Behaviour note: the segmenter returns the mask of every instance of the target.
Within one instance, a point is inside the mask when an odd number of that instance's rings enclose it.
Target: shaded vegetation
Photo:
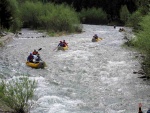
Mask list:
[[[129,15],[140,9],[142,14],[147,14],[147,11],[149,7],[148,5],[149,1],[147,0],[112,0],[110,3],[110,0],[92,0],[94,1],[88,0],[1,0],[0,3],[1,8],[0,10],[1,18],[0,23],[0,27],[3,28],[10,29],[15,32],[17,29],[21,28],[23,23],[24,28],[25,27],[29,27],[39,29],[43,29],[55,31],[63,31],[72,32],[76,31],[77,28],[73,28],[75,27],[71,24],[79,24],[80,22],[87,24],[108,24],[109,22],[109,25],[114,22],[119,25],[125,25],[129,18]],[[80,17],[80,21],[78,17],[76,13],[79,13]]]
[[[90,24],[107,24],[108,22],[107,18],[107,14],[100,8],[98,8],[98,9],[93,7],[93,8],[84,9],[83,8],[79,14],[80,20],[83,22],[81,23]]]
[[[128,20],[131,14],[130,13],[126,5],[125,5],[121,7],[120,12],[120,20],[124,23],[126,23]]]
[[[19,3],[15,0],[0,0],[0,8],[1,6],[0,13],[0,17],[1,15],[0,22],[0,28],[3,29],[3,28],[10,29],[14,32],[18,30],[21,26],[20,15],[18,4]]]
[[[143,59],[142,68],[148,77],[150,77],[150,30],[149,28],[150,24],[149,22],[150,18],[150,14],[145,15],[140,12],[142,10],[135,12],[132,16],[131,20],[133,21],[131,26],[133,26],[135,30],[134,29],[135,33],[135,38],[132,38],[132,40],[130,40],[130,45],[131,45],[135,48],[139,50],[139,52],[141,52],[145,57]],[[142,15],[143,17],[140,16],[140,17],[135,16],[137,15]],[[134,21],[135,19],[135,23]]]

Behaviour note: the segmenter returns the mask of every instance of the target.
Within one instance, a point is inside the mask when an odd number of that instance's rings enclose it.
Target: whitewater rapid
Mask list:
[[[138,103],[142,103],[143,107],[141,108],[146,112],[150,105],[150,89],[148,81],[144,81],[138,78],[140,75],[132,73],[135,71],[140,71],[141,67],[139,58],[135,58],[138,54],[138,52],[128,49],[122,46],[125,42],[124,37],[124,32],[118,32],[120,26],[115,29],[111,26],[89,25],[83,25],[83,32],[79,34],[74,34],[66,35],[58,37],[52,37],[48,36],[44,33],[40,33],[34,30],[22,29],[20,34],[12,39],[14,40],[8,44],[3,48],[0,49],[0,75],[4,78],[13,78],[21,76],[21,74],[28,74],[30,79],[33,79],[37,81],[37,85],[34,96],[33,100],[33,104],[30,111],[32,113],[138,113]],[[33,69],[25,65],[26,60],[29,53],[35,49],[39,50],[37,49],[42,48],[39,52],[43,60],[46,62],[47,66],[45,69]],[[67,51],[57,51],[55,50],[60,40],[65,40],[68,42],[69,48]],[[103,39],[98,42],[91,42],[92,37],[95,33]]]

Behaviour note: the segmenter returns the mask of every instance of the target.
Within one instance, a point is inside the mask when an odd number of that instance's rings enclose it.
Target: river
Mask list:
[[[35,94],[33,99],[33,103],[32,107],[30,111],[32,113],[138,113],[138,103],[142,103],[143,107],[142,108],[145,113],[150,106],[150,89],[148,81],[144,81],[138,77],[142,75],[133,74],[134,71],[139,71],[141,67],[140,62],[140,58],[135,58],[138,52],[124,48],[122,45],[125,41],[123,32],[118,32],[119,28],[118,26],[115,30],[112,26],[87,25],[83,25],[83,32],[79,34],[72,34],[65,36],[55,37],[51,37],[33,30],[26,29],[22,29],[21,34],[13,38],[13,40],[4,47],[0,49],[0,75],[6,78],[13,78],[21,76],[21,74],[28,74],[30,79],[35,79],[37,82],[37,86],[35,90]],[[45,69],[34,69],[27,67],[25,63],[28,55],[35,49],[38,49],[41,48],[43,49],[39,52],[43,60],[46,62],[47,66]],[[65,39],[67,43],[68,41],[69,49],[66,51],[56,51],[55,49],[60,41]],[[103,39],[98,42],[91,42],[92,37],[95,33]]]

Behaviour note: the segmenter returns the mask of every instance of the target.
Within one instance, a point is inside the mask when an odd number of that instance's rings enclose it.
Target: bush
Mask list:
[[[142,18],[142,21],[138,24],[141,26],[141,30],[138,31],[138,33],[136,33],[137,39],[135,42],[135,45],[141,50],[147,53],[148,54],[150,54],[150,28],[149,30],[150,23],[149,22],[150,18],[150,14]]]
[[[100,8],[97,9],[93,7],[93,8],[84,9],[83,8],[79,14],[80,19],[82,23],[87,24],[106,24],[107,22],[107,14]]]
[[[133,27],[134,31],[135,30],[141,29],[140,28],[139,22],[140,22],[142,18],[142,13],[141,15],[140,11],[137,11],[133,13],[129,18],[126,24],[127,26],[132,27]]]
[[[74,24],[80,24],[77,13],[76,13],[74,9],[68,6],[63,4],[59,5],[51,4],[52,3],[42,4],[41,2],[37,2],[35,3],[27,1],[22,7],[21,9],[22,13],[22,21],[24,21],[24,26],[29,27],[35,28],[38,29],[43,29],[49,31],[61,31],[74,32],[76,28],[75,29]]]
[[[36,3],[27,1],[23,4],[22,5],[21,9],[22,17],[23,24],[25,27],[36,28],[40,25],[39,22],[40,24],[39,20],[40,22],[39,18],[41,15],[45,15],[43,14],[42,13],[43,8],[42,3],[38,2],[36,2]]]
[[[0,84],[0,96],[1,102],[2,102],[10,108],[16,113],[25,113],[28,109],[28,104],[29,98],[30,100],[33,96],[34,89],[35,85],[35,81],[32,81],[27,78],[27,77],[23,77],[20,79],[18,79],[10,81],[7,83],[6,84],[3,80]]]

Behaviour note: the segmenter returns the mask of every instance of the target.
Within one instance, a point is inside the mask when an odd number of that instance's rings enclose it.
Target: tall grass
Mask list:
[[[29,106],[28,102],[33,96],[35,84],[35,81],[32,81],[30,80],[26,77],[22,77],[22,78],[14,80],[7,82],[1,81],[0,86],[0,101],[6,105],[15,113],[24,113],[28,111]]]
[[[107,18],[107,14],[100,8],[96,9],[98,8],[93,7],[93,8],[84,9],[83,8],[79,14],[80,20],[83,22],[81,23],[90,24],[107,24],[108,23]]]
[[[26,1],[21,8],[22,16],[22,21],[24,21],[24,25],[25,27],[29,27],[33,28],[46,30],[49,31],[56,31],[54,32],[61,31],[73,32],[77,29],[73,26],[76,24],[76,25],[81,23],[80,22],[77,14],[74,9],[70,7],[67,5],[62,4],[60,5],[56,5],[51,3],[43,4],[40,2],[35,2],[35,3],[28,1]]]

